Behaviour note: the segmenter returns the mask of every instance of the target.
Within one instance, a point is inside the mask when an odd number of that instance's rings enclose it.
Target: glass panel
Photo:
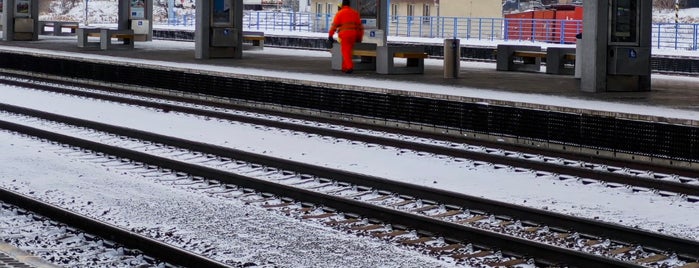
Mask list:
[[[611,21],[610,30],[610,43],[629,43],[638,44],[638,18],[639,16],[638,11],[638,0],[612,0],[612,9],[610,12]]]
[[[231,5],[230,0],[213,0],[213,9],[212,20],[214,25],[227,26],[231,26]]]

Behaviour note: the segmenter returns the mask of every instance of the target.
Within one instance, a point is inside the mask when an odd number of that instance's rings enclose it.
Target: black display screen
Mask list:
[[[638,3],[639,0],[612,0],[612,6],[610,12],[610,43],[631,43],[638,44],[638,20],[639,16]]]

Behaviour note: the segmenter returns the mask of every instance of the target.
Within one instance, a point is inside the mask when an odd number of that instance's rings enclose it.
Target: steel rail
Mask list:
[[[350,172],[252,153],[224,147],[132,129],[28,109],[0,104],[0,110],[7,110],[12,108],[12,112],[23,114],[30,114],[37,117],[89,128],[106,132],[165,144],[203,153],[217,155],[259,164],[337,180],[381,190],[386,190],[452,205],[462,206],[469,209],[481,210],[498,215],[504,215],[555,227],[632,243],[636,243],[660,250],[668,250],[694,258],[698,258],[696,250],[699,246],[699,241],[684,239],[615,224],[596,221],[487,199],[449,191],[389,180],[378,177]]]
[[[391,209],[337,196],[333,196],[259,179],[253,178],[199,165],[178,161],[108,145],[4,121],[0,121],[0,128],[18,132],[37,137],[128,159],[134,161],[189,173],[194,176],[199,176],[254,189],[262,189],[266,192],[299,200],[321,204],[343,211],[374,218],[387,219],[392,222],[400,222],[415,228],[435,231],[451,238],[469,241],[475,240],[481,243],[507,251],[516,252],[524,252],[540,261],[544,260],[548,263],[563,263],[569,265],[581,267],[643,267],[636,264],[620,260],[606,258],[601,256],[540,243],[529,240],[483,230],[473,227],[446,222],[415,214]]]
[[[158,241],[104,222],[99,221],[73,212],[41,201],[8,189],[0,188],[0,199],[2,201],[45,216],[57,221],[80,229],[84,231],[129,247],[138,249],[148,255],[155,258],[166,261],[172,264],[188,267],[217,267],[226,268],[231,266],[184,250]]]
[[[268,126],[284,129],[365,142],[438,154],[498,164],[578,177],[653,189],[699,197],[699,184],[695,185],[674,181],[661,180],[630,175],[582,168],[540,161],[535,161],[495,154],[491,154],[428,144],[424,144],[383,137],[326,128],[311,126],[245,116],[162,103],[155,103],[148,101],[81,91],[58,88],[46,85],[37,85],[18,82],[14,81],[10,82],[0,79],[4,83],[8,83],[16,85],[38,87],[43,90],[68,94],[79,96],[160,109],[167,111],[173,111],[197,115]],[[674,169],[682,175],[699,178],[699,173],[689,170],[685,172],[679,169]],[[548,151],[529,151],[529,153],[545,155]],[[626,168],[631,162],[617,163]],[[653,166],[643,164],[643,168],[652,170]],[[517,151],[522,148],[512,148]],[[667,172],[667,169],[663,168],[662,171]],[[503,146],[501,143],[494,146]],[[433,137],[437,140],[441,137]]]

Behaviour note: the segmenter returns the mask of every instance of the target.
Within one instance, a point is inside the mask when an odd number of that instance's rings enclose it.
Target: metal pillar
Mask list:
[[[224,58],[242,58],[242,42],[243,0],[196,0],[195,29],[195,59]]]
[[[38,0],[3,0],[2,22],[3,38],[4,41],[33,41],[38,40],[39,29],[38,26],[38,17],[39,13],[38,8]]]
[[[650,62],[652,9],[650,1],[642,0],[599,0],[597,1],[584,1],[584,31],[582,37],[582,53],[585,57],[585,63],[582,67],[581,90],[587,92],[624,91],[650,91]]]

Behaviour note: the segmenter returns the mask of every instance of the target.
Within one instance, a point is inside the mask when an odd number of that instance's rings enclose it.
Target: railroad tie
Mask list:
[[[362,231],[367,231],[379,229],[385,227],[381,224],[374,224],[370,225],[362,226],[356,226],[349,229],[353,230]]]
[[[444,246],[436,247],[428,247],[428,250],[432,252],[439,251],[450,251],[465,247],[461,244],[457,244],[459,243],[455,244],[452,244]]]
[[[634,260],[635,263],[642,264],[649,263],[653,263],[665,260],[666,259],[668,259],[668,256],[661,254],[658,254],[644,258]],[[699,268],[699,262],[694,264],[698,264],[697,268],[698,266]],[[682,266],[685,267],[687,266]]]
[[[377,197],[366,201],[372,202],[377,201],[382,201],[388,199],[392,197],[392,195],[383,195],[379,197]]]
[[[479,216],[475,216],[468,219],[458,221],[455,223],[460,224],[471,223],[479,221],[484,219],[488,217],[485,215],[477,215]]]
[[[331,217],[337,215],[336,213],[322,213],[324,214],[312,215],[304,215],[303,214],[302,219],[315,219],[326,218]]]
[[[417,213],[431,210],[437,208],[439,208],[439,205],[428,205],[430,206],[425,206],[415,209],[414,209],[410,211],[413,212]]]
[[[325,223],[327,225],[333,226],[349,224],[356,223],[362,221],[359,219],[347,219],[340,221],[332,220]]]
[[[526,263],[526,260],[522,259],[514,259],[506,261],[495,263],[487,263],[487,265],[494,267],[509,267],[521,264]]]
[[[464,211],[458,210],[451,210],[446,212],[434,215],[432,215],[429,217],[436,218],[444,218],[459,214],[463,212]]]
[[[407,240],[401,241],[400,243],[407,245],[412,245],[426,242],[431,241],[436,239],[429,237],[422,237],[417,239]]]
[[[373,233],[372,236],[380,238],[385,237],[394,237],[409,233],[409,231],[403,230],[393,230],[395,231],[384,233]]]
[[[262,207],[265,208],[276,208],[289,206],[295,204],[292,202],[281,202],[283,203],[273,204],[263,204]]]
[[[404,201],[392,204],[390,206],[394,207],[398,207],[406,205],[413,203],[417,202],[415,201],[417,200],[410,199],[408,200],[404,200]]]
[[[464,254],[456,254],[452,255],[452,258],[457,259],[463,259],[478,258],[488,256],[493,254],[493,252],[484,250],[476,253]]]
[[[632,247],[631,246],[627,247],[624,247],[613,250],[609,252],[610,254],[615,255],[626,253],[634,249],[636,247]]]

